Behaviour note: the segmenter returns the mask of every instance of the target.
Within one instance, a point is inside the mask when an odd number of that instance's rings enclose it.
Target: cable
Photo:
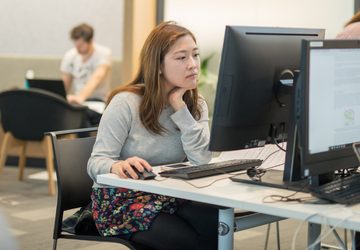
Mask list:
[[[263,146],[261,150],[255,158],[258,159],[259,155],[264,151],[265,147],[264,148]]]
[[[275,133],[276,127],[273,127],[272,134],[272,138],[278,148],[283,151],[286,152],[286,150],[279,145],[275,137]],[[285,124],[282,123],[283,129],[283,141],[284,143],[285,135],[284,137],[285,131]]]
[[[324,217],[326,213],[331,211],[332,210],[342,206],[344,206],[339,204],[331,207],[329,209],[324,212],[318,213],[313,214],[304,219],[300,224],[296,230],[294,234],[292,242],[291,247],[292,250],[295,250],[295,245],[297,234],[299,233],[300,229],[303,225],[306,222],[311,218],[317,215],[325,214],[324,215]],[[318,239],[317,239],[314,243],[310,245],[307,249],[311,246],[311,248],[317,244]],[[320,233],[319,237],[320,237],[322,233]],[[346,220],[348,219],[347,217]],[[341,223],[343,222],[342,220]]]
[[[325,205],[329,205],[329,203],[319,203],[318,198],[312,197],[289,198],[295,196],[295,195],[305,189],[310,182],[311,178],[309,178],[307,182],[298,190],[291,194],[287,196],[277,195],[269,195],[263,198],[262,201],[263,203],[267,203],[286,202],[297,202],[301,204],[308,204]],[[269,198],[273,199],[271,200],[273,201],[267,201],[265,200]],[[274,167],[269,167],[272,168],[277,166],[272,166]]]
[[[157,176],[164,178],[160,180],[156,179],[154,179],[155,181],[160,182],[167,180],[169,177],[163,177],[159,175]]]
[[[267,159],[268,161],[269,157],[278,152],[280,152],[280,150],[276,150],[278,151],[275,151],[268,155],[262,162],[258,167],[259,167],[264,164],[264,161],[265,163]]]
[[[279,166],[286,164],[284,163],[280,163],[282,164],[278,164],[270,167],[264,168],[262,169],[266,170],[278,167]]]
[[[275,143],[278,148],[283,151],[286,152],[286,150],[281,147],[275,139]]]
[[[339,206],[344,206],[342,209],[343,210],[347,213],[349,214],[350,212],[350,215],[346,218],[333,226],[329,226],[330,228],[330,229],[327,233],[323,233],[326,232],[327,220],[327,216],[325,215],[323,219],[324,230],[323,230],[322,234],[320,234],[324,236],[321,238],[318,237],[316,242],[313,243],[314,246],[319,243],[335,230],[340,225],[351,217],[356,217],[360,216],[360,214],[354,212],[354,211],[347,208],[347,204],[346,206],[339,204]],[[339,244],[339,242],[335,240],[335,242],[333,237],[332,235],[332,240],[336,243],[334,244]],[[309,249],[310,245],[307,249]]]
[[[296,250],[295,248],[295,244],[297,235],[299,232],[304,223],[306,222],[312,217],[320,214],[321,213],[317,213],[312,215],[311,215],[306,218],[304,219],[306,220],[301,221],[301,222],[295,232],[293,237],[291,246],[291,250]]]
[[[353,216],[354,215],[351,215],[342,220],[338,223],[332,227],[330,228],[332,229],[327,232],[326,231],[326,229],[324,230],[326,233],[322,232],[319,236],[315,241],[315,242],[311,244],[311,245],[306,248],[306,250],[310,250],[318,244],[327,237],[339,226],[344,222],[348,220],[349,218]]]
[[[353,213],[333,226],[328,230],[326,229],[327,223],[328,213],[332,212],[339,207],[342,207],[342,209],[346,209],[343,204],[339,204],[331,207],[327,210],[325,212],[319,213],[314,214],[308,217],[304,220],[301,223],[294,234],[292,244],[292,249],[294,250],[295,248],[295,241],[298,233],[303,224],[309,220],[312,217],[316,215],[323,215],[323,222],[324,228],[321,232],[316,240],[310,245],[306,248],[306,250],[310,250],[331,234],[336,228],[349,219],[349,218],[354,216],[354,215],[358,216],[360,215],[355,213],[355,215],[352,210],[351,212]]]
[[[313,198],[309,199],[299,198],[289,198],[294,196],[303,190],[309,184],[310,180],[310,178],[307,183],[297,191],[287,196],[277,195],[269,195],[263,198],[262,201],[264,203],[268,203],[285,202],[296,202],[303,203],[309,200],[313,200]],[[271,201],[264,201],[268,198],[270,198],[273,200]]]

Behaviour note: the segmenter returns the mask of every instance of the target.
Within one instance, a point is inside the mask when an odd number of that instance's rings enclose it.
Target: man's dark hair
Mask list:
[[[75,27],[71,30],[71,39],[78,40],[76,39],[84,38],[82,39],[86,42],[89,42],[93,37],[93,32],[94,34],[93,28],[85,23],[84,23],[80,25]]]

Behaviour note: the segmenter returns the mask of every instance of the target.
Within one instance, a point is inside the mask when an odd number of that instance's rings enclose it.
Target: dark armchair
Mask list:
[[[13,90],[5,91],[0,93],[0,103],[1,121],[3,129],[5,133],[1,149],[0,158],[0,178],[4,167],[9,150],[14,147],[20,147],[19,162],[19,180],[23,179],[23,172],[25,165],[25,156],[26,146],[28,141],[38,141],[46,156],[46,167],[49,174],[49,191],[51,195],[55,195],[55,187],[53,179],[53,155],[51,141],[49,137],[44,137],[44,132],[81,128],[84,120],[87,107],[79,105],[71,105],[63,98],[50,92],[38,89],[28,89],[26,90]]]

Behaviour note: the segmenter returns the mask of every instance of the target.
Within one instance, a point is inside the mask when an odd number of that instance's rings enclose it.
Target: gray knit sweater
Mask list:
[[[94,182],[94,187],[106,187],[96,183],[96,176],[100,174],[110,173],[111,166],[117,161],[136,156],[145,160],[152,166],[162,165],[172,163],[181,162],[187,157],[190,162],[194,164],[203,164],[210,161],[213,155],[208,149],[210,135],[208,121],[209,121],[207,104],[204,100],[199,99],[202,109],[201,118],[198,122],[193,118],[186,106],[175,113],[171,106],[163,110],[159,118],[160,124],[169,131],[162,136],[150,133],[141,123],[139,116],[139,106],[142,96],[127,92],[121,92],[114,97],[103,114],[98,130],[96,141],[90,158],[88,162],[88,173]]]

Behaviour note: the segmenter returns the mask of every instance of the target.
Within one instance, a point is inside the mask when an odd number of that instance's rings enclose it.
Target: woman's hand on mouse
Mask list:
[[[153,170],[150,164],[145,160],[138,157],[132,157],[123,161],[119,161],[114,163],[111,167],[110,173],[114,173],[118,175],[122,178],[126,179],[128,178],[126,174],[126,172],[131,175],[133,179],[138,179],[138,175],[134,172],[133,167],[136,167],[139,172],[143,172],[145,167],[148,171],[152,171]]]

